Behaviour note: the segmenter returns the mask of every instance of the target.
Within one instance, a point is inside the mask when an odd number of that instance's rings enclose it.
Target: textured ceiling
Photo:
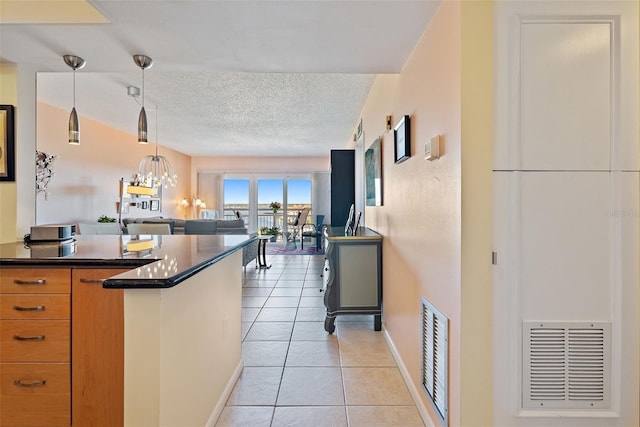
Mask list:
[[[343,148],[348,141],[374,76],[370,75],[350,74],[272,73],[180,73],[176,72],[154,73],[153,68],[145,74],[145,108],[148,114],[150,139],[156,141],[156,105],[158,109],[158,143],[195,156],[222,155],[305,156],[320,156],[328,154],[328,148]],[[141,74],[106,74],[78,72],[76,76],[76,108],[79,113],[130,133],[136,133],[140,105],[127,94],[126,85],[141,82]],[[39,73],[38,78],[38,98],[44,102],[70,110],[72,105],[72,76],[67,73]]]
[[[40,17],[11,18],[24,24],[1,24],[0,29],[0,59],[38,69],[38,99],[67,110],[71,108],[71,75],[61,56],[68,53],[84,57],[87,67],[77,72],[77,109],[80,114],[135,134],[139,107],[127,93],[126,86],[141,86],[141,72],[132,61],[132,54],[142,53],[154,58],[154,66],[145,73],[146,105],[149,116],[151,138],[155,139],[155,106],[158,105],[159,143],[190,155],[326,155],[331,148],[342,148],[348,144],[366,96],[376,74],[400,72],[440,1],[310,1],[246,1],[94,0],[89,2],[108,20],[108,24],[95,24],[95,15],[85,24],[43,24]],[[50,2],[56,7],[74,7],[78,0],[53,2],[39,1],[39,7]],[[2,0],[2,12],[7,4],[22,3]]]

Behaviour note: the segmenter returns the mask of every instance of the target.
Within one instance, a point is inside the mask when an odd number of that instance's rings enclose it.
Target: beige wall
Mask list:
[[[155,144],[142,145],[137,143],[135,135],[123,132],[93,120],[80,116],[81,144],[77,146],[67,144],[68,120],[69,112],[43,103],[38,103],[37,126],[37,149],[58,156],[55,162],[55,173],[48,187],[50,193],[46,201],[43,193],[37,194],[36,209],[37,224],[95,221],[102,215],[117,217],[116,203],[119,191],[118,180],[123,177],[127,180],[137,171],[140,160],[145,156],[155,152]],[[190,194],[190,180],[191,158],[181,153],[159,146],[158,153],[168,158],[172,164],[178,176],[178,185],[174,188],[163,189],[162,211],[158,212],[131,207],[129,213],[122,217],[154,216],[161,215],[167,217],[182,216],[182,211],[178,201]]]
[[[175,287],[164,289],[140,289],[124,290],[125,374],[125,427],[154,426],[198,426],[213,425],[211,420],[217,419],[241,369],[241,327],[242,251],[240,250],[212,265]],[[198,249],[195,239],[191,250],[195,256]]]
[[[16,241],[17,205],[17,187],[15,182],[3,182],[0,182],[0,243]],[[15,66],[10,64],[0,64],[0,104],[17,106],[17,71]],[[15,113],[17,117],[17,107]]]
[[[461,117],[462,153],[462,228],[461,323],[460,426],[491,425],[493,418],[493,393],[492,345],[493,297],[491,256],[493,237],[492,219],[493,205],[493,185],[492,174],[493,162],[494,84],[494,50],[493,38],[494,18],[493,1],[464,1],[461,7],[461,68],[462,84],[461,97],[462,113]]]
[[[197,173],[202,172],[237,173],[250,173],[255,174],[266,173],[277,173],[280,175],[290,173],[308,173],[329,170],[329,155],[322,157],[290,157],[284,156],[262,157],[241,156],[235,157],[193,157],[191,165],[192,173],[192,186],[195,190],[197,182]]]
[[[490,330],[491,306],[483,304],[491,299],[490,267],[480,261],[490,259],[491,235],[491,172],[492,84],[490,58],[482,58],[493,43],[491,25],[486,26],[491,12],[491,3],[444,1],[426,29],[422,38],[400,74],[377,76],[362,112],[366,148],[379,136],[383,136],[383,207],[366,207],[366,225],[384,235],[383,249],[384,325],[431,417],[435,421],[436,417],[420,386],[421,339],[420,298],[425,297],[449,318],[449,425],[491,425],[491,334],[480,329]],[[393,134],[384,130],[385,115],[391,115],[394,124],[404,115],[411,115],[412,158],[400,164],[393,164]],[[441,159],[434,161],[424,160],[424,143],[436,135],[442,136]],[[462,164],[478,153],[483,155],[479,164],[462,172]],[[477,306],[469,307],[467,301],[482,295]],[[470,350],[472,341],[489,340]],[[477,218],[470,215],[476,209],[482,210]],[[490,252],[480,254],[473,251],[486,249]],[[472,369],[485,369],[489,372],[476,372]],[[477,175],[483,179],[474,184]],[[478,386],[471,385],[477,380],[481,381]]]

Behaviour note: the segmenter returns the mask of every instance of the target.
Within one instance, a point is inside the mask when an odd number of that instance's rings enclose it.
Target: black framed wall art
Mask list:
[[[0,105],[0,181],[15,181],[15,157],[14,110],[14,106],[10,105]]]
[[[405,114],[394,127],[394,163],[400,163],[408,159],[411,155],[410,126],[410,116]]]

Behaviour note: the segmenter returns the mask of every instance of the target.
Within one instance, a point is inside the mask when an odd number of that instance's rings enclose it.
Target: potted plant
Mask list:
[[[271,202],[269,206],[274,214],[281,208],[281,204],[279,202],[275,201],[273,202]]]
[[[277,227],[261,227],[259,230],[261,235],[270,235],[272,236],[270,240],[271,242],[275,242],[278,234],[280,233],[280,229]]]
[[[105,215],[101,215],[98,219],[98,222],[101,223],[112,223],[116,222],[116,218],[112,217],[109,217]]]

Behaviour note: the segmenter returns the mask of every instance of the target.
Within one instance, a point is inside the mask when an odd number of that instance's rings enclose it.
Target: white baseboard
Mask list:
[[[397,349],[387,331],[383,328],[384,337],[389,347],[407,387],[417,409],[426,427],[436,427],[429,416],[428,412],[422,401],[418,390],[415,386],[404,363],[401,358]]]
[[[243,369],[243,359],[241,358],[233,373],[222,394],[207,422],[205,427],[214,427],[223,410],[228,399]]]

